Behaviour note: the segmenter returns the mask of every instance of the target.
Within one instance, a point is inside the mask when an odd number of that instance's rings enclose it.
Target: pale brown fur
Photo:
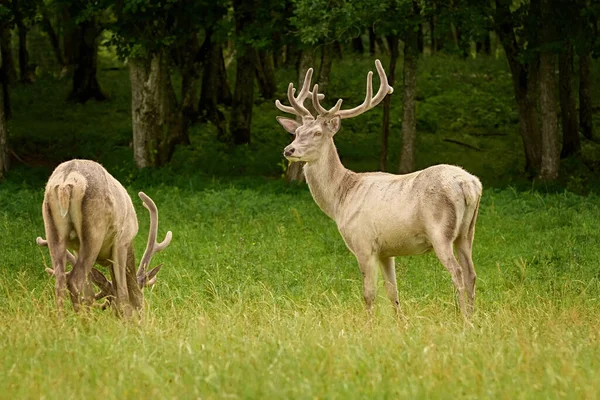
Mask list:
[[[333,139],[340,126],[339,106],[334,107],[333,112],[321,112],[315,117],[307,114],[299,106],[303,100],[301,92],[297,99],[289,99],[298,114],[303,114],[302,123],[278,116],[278,120],[287,131],[295,135],[295,139],[283,152],[290,161],[305,161],[304,173],[314,200],[323,211],[335,221],[347,246],[357,259],[363,276],[363,293],[367,308],[370,312],[375,296],[377,267],[382,270],[387,294],[395,308],[400,313],[394,265],[394,256],[422,254],[433,250],[446,269],[450,272],[454,285],[458,291],[460,308],[465,316],[473,312],[476,276],[472,259],[472,246],[474,230],[482,187],[478,178],[455,166],[449,165],[437,165],[410,174],[400,175],[379,172],[355,173],[345,168],[340,161]],[[350,110],[353,117],[377,104],[368,100],[370,88],[362,111],[356,109]],[[316,85],[312,92],[315,109],[321,108],[317,104],[318,89]],[[388,89],[383,83],[376,99],[382,100],[381,92]],[[458,254],[460,264],[454,255],[453,245]]]
[[[72,160],[61,164],[56,168],[47,183],[42,208],[47,241],[38,237],[38,244],[49,246],[53,269],[48,271],[56,277],[56,299],[58,308],[62,309],[65,292],[67,287],[75,309],[79,310],[81,305],[91,305],[98,297],[94,292],[90,278],[101,287],[106,287],[104,295],[116,296],[117,311],[128,316],[135,310],[140,310],[143,305],[142,285],[138,283],[140,276],[136,276],[135,261],[132,242],[138,231],[137,216],[130,197],[125,188],[98,163],[87,160]],[[92,277],[92,269],[95,263],[109,267],[113,276],[114,284],[104,278],[98,270]],[[71,273],[66,273],[66,263],[67,259],[74,264]],[[145,267],[137,273],[147,282]],[[167,235],[165,247],[171,239],[170,231]],[[68,248],[78,253],[76,257],[70,254]],[[153,278],[158,271],[151,271]]]

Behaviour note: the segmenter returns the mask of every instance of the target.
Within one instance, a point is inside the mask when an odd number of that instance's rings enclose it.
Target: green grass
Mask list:
[[[478,275],[476,308],[471,327],[464,323],[457,309],[450,277],[433,255],[396,259],[400,301],[406,320],[397,321],[380,285],[374,318],[368,319],[363,307],[360,271],[333,223],[318,209],[305,186],[285,185],[279,178],[283,169],[281,150],[291,140],[274,120],[278,113],[271,101],[255,103],[252,145],[229,149],[215,140],[211,125],[195,125],[191,131],[192,147],[178,148],[171,164],[163,169],[137,171],[132,163],[129,83],[126,70],[100,70],[100,84],[111,97],[109,102],[77,105],[64,102],[70,82],[45,76],[33,85],[15,87],[12,99],[15,119],[9,125],[11,146],[19,156],[0,191],[0,399],[27,398],[265,398],[451,398],[599,398],[600,354],[600,198],[598,194],[598,144],[585,142],[582,158],[564,161],[561,182],[549,188],[529,181],[522,175],[523,154],[506,61],[488,58],[464,61],[441,56],[422,59],[419,68],[417,167],[445,162],[461,165],[481,178],[485,188],[475,238],[474,259]],[[173,243],[153,261],[166,263],[154,288],[145,291],[147,305],[142,322],[117,320],[111,312],[96,310],[79,316],[68,310],[64,319],[57,319],[52,281],[43,270],[50,262],[47,249],[37,248],[34,239],[44,233],[41,209],[44,184],[54,164],[74,156],[99,160],[130,190],[141,226],[135,245],[139,261],[148,231],[148,215],[135,194],[142,189],[154,199],[160,209],[160,234],[173,230]],[[358,119],[345,121],[336,141],[343,163],[358,171],[377,170],[381,111],[379,106]],[[372,58],[334,63],[330,86],[332,98],[343,97],[345,105],[362,102],[365,72],[374,67]],[[401,90],[393,96],[389,168],[394,171],[400,142]],[[281,99],[287,82],[294,79],[292,71],[279,71]],[[480,148],[480,152],[443,141],[451,138]],[[600,94],[600,79],[592,89]]]
[[[164,186],[145,188],[160,208],[160,232],[174,231],[172,245],[154,259],[165,264],[155,288],[146,291],[147,306],[142,323],[120,321],[109,312],[94,310],[88,315],[68,314],[63,320],[56,318],[52,280],[45,275],[44,264],[49,262],[47,250],[38,248],[33,240],[44,231],[39,210],[43,191],[8,185],[0,187],[0,223],[5,239],[0,257],[0,376],[1,398],[135,398],[144,397],[167,398],[457,398],[599,398],[597,378],[600,373],[600,273],[600,230],[600,197],[593,195],[518,193],[512,189],[484,191],[473,254],[479,276],[474,327],[465,326],[455,306],[450,278],[433,255],[397,259],[399,291],[406,322],[396,321],[380,283],[375,317],[369,321],[362,306],[360,274],[355,260],[345,247],[333,223],[318,209],[305,188],[287,187],[281,183],[256,180],[239,183],[206,182],[195,190]],[[141,232],[135,243],[138,256],[142,252],[149,223],[147,213],[136,200]]]

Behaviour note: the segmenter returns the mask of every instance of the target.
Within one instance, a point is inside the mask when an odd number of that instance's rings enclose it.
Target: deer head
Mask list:
[[[367,76],[366,96],[364,102],[359,106],[346,110],[341,110],[342,99],[338,100],[334,106],[328,110],[321,106],[319,101],[322,96],[318,92],[318,84],[314,85],[312,93],[309,89],[313,72],[312,67],[307,71],[303,86],[298,96],[294,97],[296,90],[290,82],[287,93],[291,106],[283,106],[278,99],[275,103],[278,109],[284,112],[297,115],[302,121],[281,117],[276,118],[286,131],[295,135],[294,141],[284,149],[284,156],[291,161],[302,161],[311,162],[319,158],[324,143],[331,139],[339,129],[342,119],[355,117],[378,105],[387,95],[393,93],[393,89],[388,83],[387,78],[380,61],[376,59],[375,63],[380,79],[380,86],[377,94],[373,98],[372,78],[373,74],[370,70]],[[316,111],[316,115],[312,115],[310,111],[304,106],[304,101],[311,96],[313,106]]]

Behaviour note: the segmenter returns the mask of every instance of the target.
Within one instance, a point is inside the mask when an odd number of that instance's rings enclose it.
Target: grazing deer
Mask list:
[[[172,239],[171,230],[167,233],[164,241],[156,243],[158,224],[158,210],[153,200],[141,191],[139,195],[150,214],[151,221],[148,243],[136,274],[133,242],[138,230],[138,222],[132,202],[125,188],[98,163],[87,160],[72,160],[60,164],[51,175],[46,186],[42,210],[47,240],[37,237],[37,243],[41,246],[48,246],[53,268],[46,271],[56,277],[56,299],[58,308],[62,311],[65,292],[67,287],[76,312],[83,305],[91,305],[97,300],[108,296],[108,304],[116,300],[117,312],[129,317],[133,311],[140,311],[143,306],[142,287],[154,285],[161,265],[147,272],[147,268],[153,255],[167,247]],[[112,282],[94,267],[95,262],[110,269]],[[73,265],[70,272],[65,271],[66,260]],[[100,288],[100,293],[94,294],[92,282]],[[76,250],[77,256],[73,255],[68,249]]]
[[[333,139],[343,119],[358,116],[379,104],[394,89],[389,85],[380,60],[375,61],[380,80],[379,90],[373,98],[372,71],[367,74],[366,98],[362,104],[352,109],[341,110],[341,99],[328,111],[319,102],[318,84],[309,92],[312,70],[308,70],[301,90],[296,98],[293,83],[289,84],[287,95],[291,106],[284,106],[277,100],[275,104],[279,110],[301,117],[301,122],[288,118],[276,117],[284,129],[295,136],[293,142],[284,149],[284,156],[291,161],[305,161],[304,173],[313,198],[322,211],[334,220],[348,248],[357,258],[363,278],[363,293],[367,310],[371,313],[376,291],[377,266],[382,270],[387,295],[400,316],[400,312],[393,256],[417,255],[433,250],[443,265],[450,273],[458,294],[460,310],[466,316],[473,312],[476,275],[472,258],[474,231],[482,187],[478,178],[455,166],[437,165],[410,174],[398,175],[378,172],[356,173],[345,168],[340,161]],[[316,112],[316,117],[303,104],[309,95]],[[455,258],[453,244],[456,249],[460,263]]]

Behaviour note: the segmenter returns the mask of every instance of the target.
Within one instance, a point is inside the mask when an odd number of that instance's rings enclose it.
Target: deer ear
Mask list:
[[[284,129],[291,134],[295,134],[296,129],[300,127],[301,123],[293,119],[281,117],[276,117],[277,121],[281,124]]]
[[[341,120],[340,116],[334,116],[328,123],[329,127],[332,133],[333,134],[337,133],[337,132],[340,128],[341,124]]]

